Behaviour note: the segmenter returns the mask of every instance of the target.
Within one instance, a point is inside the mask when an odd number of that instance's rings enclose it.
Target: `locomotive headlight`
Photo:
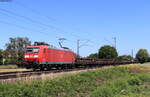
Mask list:
[[[29,55],[26,55],[23,57],[28,58],[29,58]]]
[[[34,55],[34,58],[38,58],[38,55]]]

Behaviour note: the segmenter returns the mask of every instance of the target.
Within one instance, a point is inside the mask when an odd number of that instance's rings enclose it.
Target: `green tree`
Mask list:
[[[99,49],[98,56],[100,59],[115,59],[118,55],[117,50],[113,47],[108,45],[104,45],[106,46],[103,46]]]
[[[3,51],[4,50],[0,49],[0,65],[3,64]]]
[[[3,50],[3,59],[5,60],[4,64],[11,64],[12,63],[11,60],[11,53],[5,50]]]
[[[140,63],[144,63],[148,61],[149,55],[147,50],[145,49],[141,49],[137,52],[136,57],[136,58]]]
[[[17,37],[15,38],[9,38],[9,43],[6,44],[6,50],[5,50],[8,55],[9,56],[6,56],[11,64],[21,63],[23,59],[24,48],[29,45],[31,45],[31,41],[28,41],[30,40],[26,37]]]
[[[91,58],[95,59],[98,58],[98,54],[96,53],[92,53],[94,54],[89,54],[91,55],[87,56],[87,58]]]

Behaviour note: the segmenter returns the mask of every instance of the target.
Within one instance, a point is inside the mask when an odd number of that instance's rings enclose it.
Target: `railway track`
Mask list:
[[[12,79],[22,78],[26,78],[34,76],[38,76],[52,74],[58,73],[69,72],[76,71],[85,70],[96,69],[96,67],[92,67],[94,68],[81,68],[67,69],[60,70],[56,69],[50,70],[52,71],[30,71],[16,72],[8,72],[0,73],[0,82],[7,82],[8,79],[8,81]]]
[[[0,75],[7,74],[14,74],[21,73],[30,72],[32,71],[14,71],[16,72],[13,71],[11,72],[0,72]]]
[[[15,72],[4,72],[0,73],[0,82],[6,82],[12,80],[10,79],[24,78],[28,78],[34,76],[38,76],[52,74],[58,73],[69,72],[78,71],[83,70],[87,71],[88,70],[95,69],[103,67],[108,67],[106,66],[99,66],[95,67],[86,67],[88,68],[82,67],[70,69],[53,69],[49,71],[29,71]],[[110,65],[108,66],[112,66],[114,65]],[[125,63],[124,65],[126,65]]]

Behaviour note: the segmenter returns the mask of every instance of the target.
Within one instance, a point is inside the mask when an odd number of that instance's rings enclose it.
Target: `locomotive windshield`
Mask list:
[[[38,53],[39,52],[39,48],[26,48],[26,53]]]

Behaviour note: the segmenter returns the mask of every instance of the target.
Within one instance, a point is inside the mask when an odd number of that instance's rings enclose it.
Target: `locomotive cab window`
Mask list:
[[[27,48],[26,51],[26,53],[38,53],[39,52],[39,48]]]

